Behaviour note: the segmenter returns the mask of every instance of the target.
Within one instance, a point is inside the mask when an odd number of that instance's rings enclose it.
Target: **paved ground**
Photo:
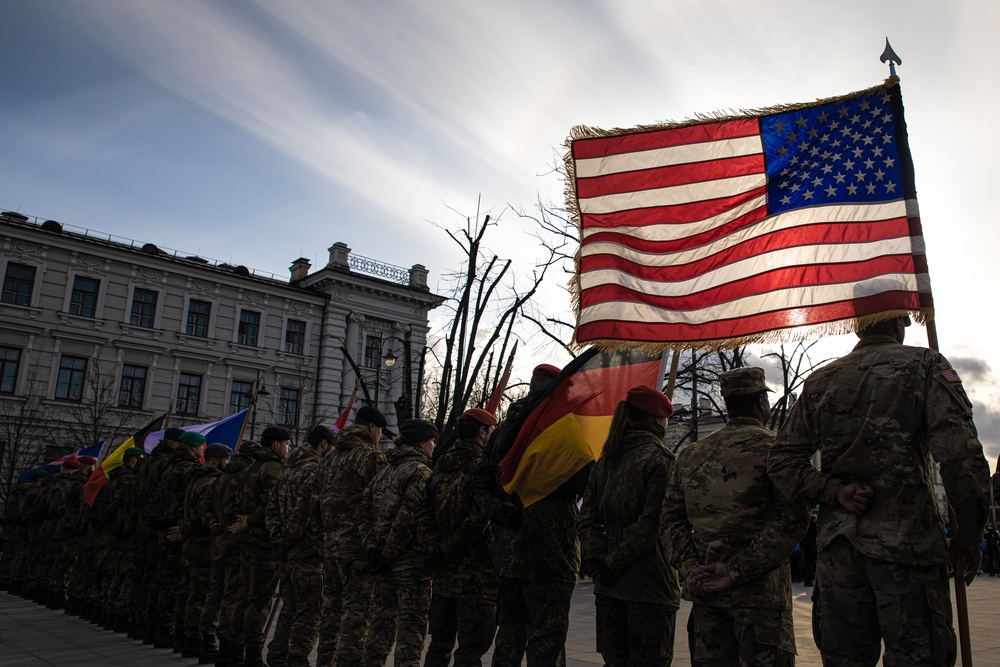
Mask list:
[[[126,665],[132,667],[155,667],[197,664],[195,659],[184,659],[167,651],[154,649],[121,635],[102,630],[82,620],[31,603],[20,598],[0,593],[0,665],[5,667]],[[977,667],[1000,667],[1000,585],[1000,579],[980,577],[969,590],[969,605],[974,662]],[[567,648],[567,665],[579,667],[604,664],[595,649],[592,586],[587,582],[581,582],[574,597]],[[801,585],[795,585],[795,619],[799,653],[797,665],[811,667],[821,664],[810,634],[810,604],[807,592]],[[685,628],[689,607],[686,603],[679,612],[674,665],[689,666]]]

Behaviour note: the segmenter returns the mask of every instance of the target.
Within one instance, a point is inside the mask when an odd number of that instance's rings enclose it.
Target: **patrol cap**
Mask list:
[[[183,444],[190,447],[198,447],[206,443],[206,439],[200,434],[193,431],[184,431],[177,439]]]
[[[226,445],[218,443],[211,443],[206,449],[204,454],[206,459],[211,458],[229,458],[233,455],[231,449]]]
[[[384,428],[388,425],[387,419],[385,417],[378,409],[371,406],[363,406],[358,411],[356,417],[356,421],[358,421],[372,424],[379,427]]]
[[[410,419],[403,422],[399,427],[400,435],[406,443],[415,444],[421,443],[436,438],[438,434],[437,428],[431,423],[425,420],[419,419]]]
[[[532,372],[532,375],[546,375],[552,377],[556,377],[562,370],[556,366],[549,364],[540,364],[535,367]]]
[[[78,457],[77,461],[81,464],[90,465],[96,465],[98,461],[94,457],[87,455]]]
[[[164,440],[179,440],[180,436],[184,433],[183,429],[177,428],[172,427],[165,430],[163,437]]]
[[[739,367],[719,374],[719,379],[722,397],[726,397],[753,394],[765,391],[771,391],[766,384],[765,371],[759,367]]]
[[[671,401],[661,392],[646,385],[640,385],[628,390],[626,399],[629,404],[645,413],[658,418],[667,418],[671,416],[674,410]]]
[[[144,450],[136,447],[129,447],[124,451],[123,455],[123,459],[126,459],[145,455]]]
[[[498,423],[496,418],[491,413],[486,410],[478,408],[472,408],[467,410],[461,415],[461,419],[473,420],[485,426],[494,426]]]
[[[277,426],[267,426],[261,434],[261,439],[273,442],[279,442],[292,439],[289,431],[285,428]]]

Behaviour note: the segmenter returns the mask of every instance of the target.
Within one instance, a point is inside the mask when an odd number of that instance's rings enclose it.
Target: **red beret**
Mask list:
[[[495,417],[486,410],[477,408],[472,408],[465,411],[461,416],[462,419],[468,418],[486,426],[494,426],[498,423]]]
[[[98,462],[96,458],[91,456],[82,456],[77,459],[81,464],[96,465]]]
[[[78,460],[74,458],[68,458],[61,463],[62,467],[73,470],[78,469],[79,465]]]
[[[561,369],[553,365],[547,364],[541,364],[533,368],[532,375],[548,375],[554,377],[558,375],[561,371]]]
[[[627,394],[627,402],[636,408],[654,417],[661,418],[667,418],[671,416],[674,410],[671,402],[665,395],[649,386],[644,385],[640,385],[629,390]]]

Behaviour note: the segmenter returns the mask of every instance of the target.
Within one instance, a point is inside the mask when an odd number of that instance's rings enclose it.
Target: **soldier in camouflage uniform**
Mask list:
[[[35,579],[38,583],[38,595],[35,601],[54,608],[63,606],[62,597],[65,591],[65,583],[64,572],[56,567],[64,565],[64,545],[76,535],[75,514],[71,517],[66,516],[67,507],[66,500],[67,496],[72,495],[72,489],[80,484],[79,462],[75,458],[64,461],[60,467],[60,472],[51,478],[48,484],[44,486],[43,502],[45,506],[45,518],[42,523],[40,533],[42,547],[39,559],[35,562],[36,574]]]
[[[321,459],[332,447],[337,436],[326,426],[319,425],[312,428],[307,435],[308,446],[298,447],[289,455],[285,469],[268,501],[266,517],[266,526],[281,565],[281,610],[276,622],[273,639],[268,646],[268,664],[272,667],[309,667],[308,657],[316,644],[319,632],[323,588],[322,533],[320,523],[319,494],[315,492],[316,475]]]
[[[63,545],[64,549],[59,567],[64,571],[64,594],[57,594],[59,607],[68,596],[102,608],[104,629],[112,630],[114,626],[114,620],[103,606],[98,578],[96,557],[98,552],[97,531],[93,528],[91,507],[84,501],[84,487],[97,464],[97,459],[91,456],[79,456],[77,460],[79,467],[78,475],[64,498],[64,526],[61,530],[67,537]]]
[[[3,530],[0,535],[3,545],[3,553],[0,559],[0,590],[16,593],[18,581],[14,578],[16,570],[16,563],[24,558],[23,553],[26,544],[25,531],[21,524],[20,504],[22,499],[34,485],[33,478],[34,471],[22,475],[16,485],[12,487],[5,503],[2,526]]]
[[[18,594],[26,598],[31,598],[36,595],[37,588],[35,564],[42,548],[41,537],[41,528],[47,511],[44,502],[45,487],[51,477],[49,471],[39,468],[32,472],[32,487],[21,497],[18,514],[24,538],[24,545],[21,556],[14,570],[14,581],[18,583]]]
[[[660,392],[648,386],[639,386],[629,390],[626,400],[618,403],[606,441],[589,480],[579,518],[579,530],[583,560],[581,569],[594,578],[597,648],[609,667],[648,666],[666,667],[672,661],[676,612],[679,607],[679,591],[676,572],[669,566],[659,539],[661,507],[674,457],[663,444],[667,419],[673,411],[670,401]]]
[[[113,621],[112,630],[116,632],[127,632],[133,621],[135,568],[136,528],[134,521],[135,513],[130,511],[128,504],[134,493],[134,487],[138,480],[138,471],[145,454],[142,449],[131,447],[124,451],[121,465],[110,470],[108,484],[100,490],[94,504],[95,523],[99,527],[98,542],[103,555],[98,575],[102,584],[103,603]]]
[[[431,569],[426,562],[425,549],[434,545],[436,538],[433,507],[427,492],[431,473],[429,461],[434,449],[437,430],[429,421],[411,418],[401,424],[394,448],[386,452],[387,466],[377,474],[365,491],[362,502],[369,511],[362,514],[360,527],[366,552],[367,568],[378,575],[376,582],[378,613],[395,617],[395,640],[394,664],[398,667],[419,667],[426,635],[431,590]],[[383,665],[392,645],[392,632],[370,633],[366,644],[366,665]]]
[[[229,532],[228,527],[237,520],[238,506],[238,492],[243,474],[263,451],[258,442],[244,440],[221,475],[212,481],[210,488],[202,498],[202,512],[207,516],[213,537],[212,548],[213,566],[209,590],[221,590],[220,597],[216,604],[211,593],[207,597],[200,624],[203,630],[218,628],[218,650],[215,660],[216,667],[228,667],[231,660],[235,665],[243,662],[242,639],[243,618],[245,611],[245,598],[241,601],[238,596],[241,567],[241,557],[237,535]],[[199,664],[212,663],[210,651],[199,656]],[[233,623],[238,617],[238,624]]]
[[[808,513],[806,505],[790,501],[774,487],[767,475],[767,455],[774,441],[774,433],[764,426],[770,415],[764,371],[758,367],[737,368],[720,374],[719,379],[729,418],[726,427],[679,450],[674,472],[663,506],[663,541],[685,584],[685,598],[694,602],[689,620],[688,641],[693,665],[730,664],[788,666],[794,664],[795,647],[788,559],[807,529]]]
[[[926,348],[902,346],[908,316],[879,322],[859,332],[860,341],[851,353],[811,373],[769,455],[768,473],[782,492],[800,502],[819,503],[816,619],[817,643],[826,665],[873,665],[878,661],[881,641],[885,644],[883,663],[886,667],[921,664],[952,665],[956,657],[947,574],[949,555],[944,536],[944,523],[935,499],[931,457],[939,463],[947,497],[958,518],[960,530],[951,540],[952,554],[962,558],[957,580],[969,584],[976,574],[989,496],[989,472],[972,418],[972,406],[953,367],[941,354]],[[812,466],[811,458],[818,448],[821,454],[821,471]]]
[[[268,426],[261,434],[262,449],[255,461],[241,476],[241,484],[238,494],[241,514],[227,530],[239,535],[241,553],[245,555],[246,565],[241,575],[239,595],[246,599],[242,622],[242,644],[245,649],[245,667],[261,667],[265,627],[278,581],[278,563],[274,558],[274,547],[268,535],[265,525],[266,501],[281,475],[289,449],[291,436],[288,430],[278,426]]]
[[[423,667],[446,667],[450,663],[457,636],[458,646],[454,653],[454,666],[459,667],[478,666],[492,644],[496,629],[496,602],[497,578],[492,561],[493,541],[492,528],[475,503],[472,491],[472,477],[481,460],[484,448],[498,421],[487,411],[474,408],[465,411],[457,423],[458,443],[434,458],[431,491],[439,542],[433,546],[441,562],[435,570],[429,620],[430,643]]]
[[[204,449],[204,463],[195,471],[189,472],[184,492],[182,515],[178,525],[168,530],[168,540],[182,543],[182,561],[189,582],[187,598],[184,608],[182,657],[200,657],[202,653],[213,654],[216,650],[215,628],[202,629],[201,620],[204,603],[209,590],[212,565],[211,550],[212,536],[207,515],[202,510],[203,497],[210,491],[212,481],[220,476],[228,464],[232,453],[229,447],[214,442]]]
[[[565,665],[565,644],[571,600],[580,566],[579,542],[577,536],[577,500],[583,495],[593,465],[588,465],[550,495],[524,508],[517,497],[505,493],[499,482],[499,463],[508,452],[517,434],[515,427],[521,414],[551,383],[560,370],[552,365],[540,365],[533,370],[528,395],[510,406],[505,418],[496,428],[487,446],[482,465],[476,471],[474,485],[476,500],[484,514],[493,522],[495,538],[494,558],[499,578],[497,606],[498,628],[492,662],[495,667],[519,667],[525,654],[529,665]]]
[[[386,464],[385,456],[376,450],[383,428],[388,424],[385,418],[376,408],[365,406],[358,410],[354,424],[340,433],[332,451],[321,462],[318,476],[321,518],[324,537],[324,574],[323,607],[317,655],[317,667],[362,664],[365,639],[369,633],[373,600],[374,575],[360,570],[366,556],[358,527],[363,510],[362,495],[366,487]],[[387,631],[383,628],[373,631],[377,633]]]

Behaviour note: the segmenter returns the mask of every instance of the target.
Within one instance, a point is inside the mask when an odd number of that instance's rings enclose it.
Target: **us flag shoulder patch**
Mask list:
[[[946,369],[948,370],[941,371],[941,375],[946,381],[954,383],[960,383],[961,379],[955,370],[951,369]]]

